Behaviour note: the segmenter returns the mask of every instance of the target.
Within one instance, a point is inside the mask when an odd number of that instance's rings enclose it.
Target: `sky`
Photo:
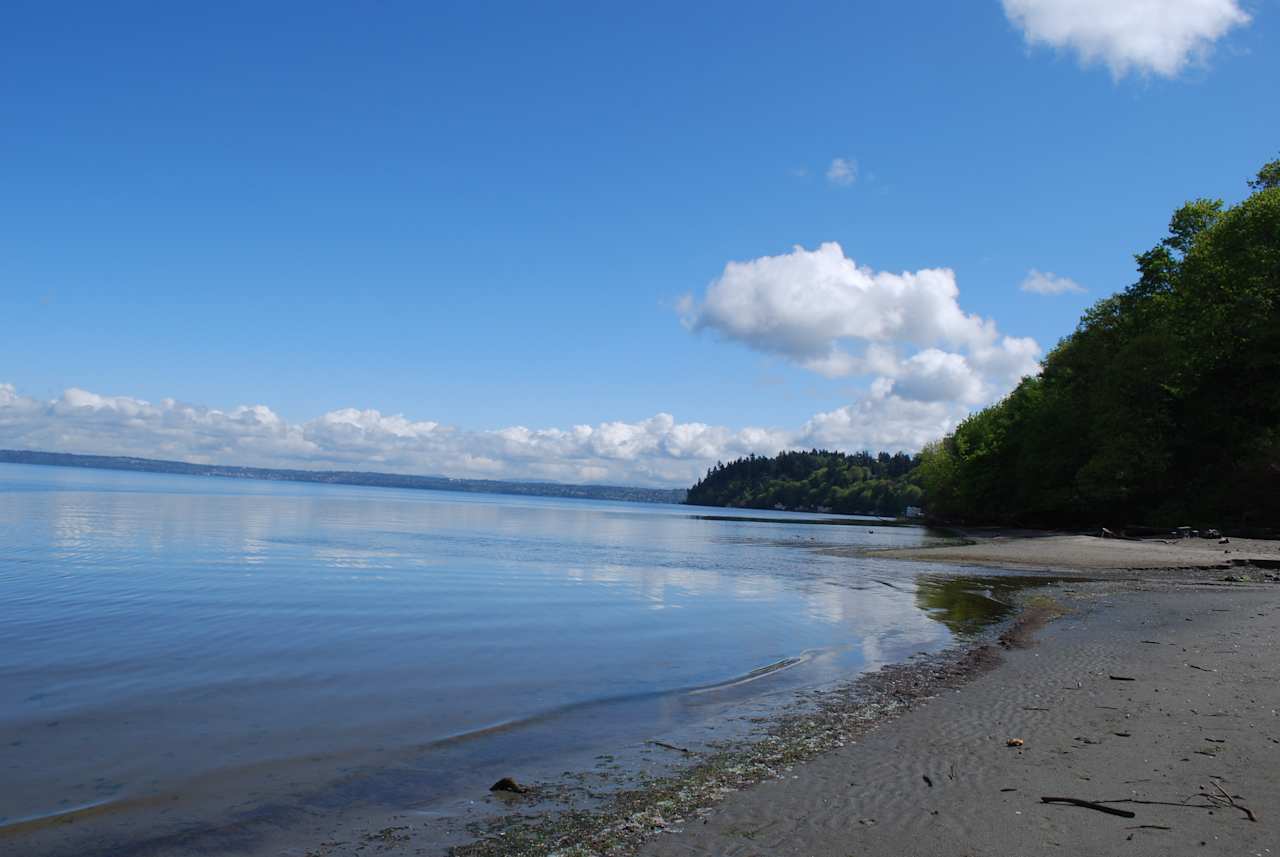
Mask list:
[[[0,11],[0,447],[171,458],[198,462],[653,485],[687,485],[715,461],[797,447],[915,451],[1010,390],[1076,324],[1083,309],[1135,280],[1133,256],[1160,241],[1173,208],[1194,197],[1243,198],[1247,179],[1280,151],[1278,0],[985,0],[981,2],[737,3],[6,3]]]

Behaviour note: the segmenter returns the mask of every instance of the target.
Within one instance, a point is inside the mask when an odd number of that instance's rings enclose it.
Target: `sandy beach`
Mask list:
[[[1280,565],[1280,542],[1255,539],[1230,539],[1224,544],[1217,539],[1187,538],[1128,540],[1082,535],[1009,532],[992,535],[977,531],[965,534],[971,543],[947,547],[874,551],[876,557],[1009,568],[1054,569],[1065,571],[1180,569],[1225,567],[1260,560]]]
[[[943,695],[875,731],[856,745],[793,769],[780,778],[732,796],[702,819],[654,840],[639,853],[647,855],[898,855],[1163,854],[1268,854],[1277,841],[1275,807],[1280,806],[1280,689],[1276,642],[1280,626],[1280,592],[1180,590],[1114,594],[1047,628],[1033,648],[1006,653],[1003,666],[963,688]],[[1135,814],[1127,819],[1080,806],[1042,803],[1044,796],[1079,798]],[[1224,805],[1227,794],[1240,808]]]
[[[787,771],[778,778],[730,796],[708,813],[650,841],[639,853],[652,857],[790,855],[954,855],[1271,854],[1279,841],[1276,807],[1280,806],[1280,588],[1274,582],[1223,582],[1215,569],[1160,574],[1139,582],[1106,581],[1052,588],[1069,613],[1037,633],[1029,646],[1002,651],[1000,666],[887,722],[855,744]],[[1037,539],[1004,539],[962,547],[897,553],[905,558],[1083,569],[1217,565],[1215,554],[1198,543],[1159,545],[1068,536]],[[1044,797],[1074,798],[1133,814],[1125,817],[1078,805],[1042,802]],[[1254,556],[1275,556],[1278,546],[1264,542],[1239,546]],[[1257,570],[1239,575],[1266,580]]]

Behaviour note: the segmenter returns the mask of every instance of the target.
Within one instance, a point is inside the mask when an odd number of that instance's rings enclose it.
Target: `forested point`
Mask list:
[[[1220,199],[1194,199],[1173,213],[1166,238],[1137,256],[1138,281],[1089,308],[1073,331],[1047,355],[1039,375],[1025,378],[1004,400],[966,418],[955,431],[913,457],[811,451],[744,459],[712,469],[689,493],[689,502],[716,505],[899,514],[909,505],[922,505],[930,518],[960,523],[1066,528],[1102,525],[1203,526],[1261,529],[1280,528],[1280,161],[1272,161],[1249,184],[1251,195],[1230,208]]]
[[[900,516],[907,508],[921,504],[923,491],[911,478],[919,459],[904,453],[872,455],[868,452],[850,453],[816,450],[783,452],[772,458],[752,455],[726,464],[720,462],[689,490],[686,502],[695,505]]]
[[[923,450],[917,474],[931,515],[952,520],[1057,527],[1084,526],[1098,523],[1254,527],[1280,527],[1280,161],[1273,161],[1249,185],[1254,193],[1229,209],[1218,199],[1196,199],[1173,212],[1167,237],[1136,257],[1139,279],[1123,291],[1096,303],[1047,357],[1040,375],[1024,379],[1006,399],[967,418],[951,435]]]

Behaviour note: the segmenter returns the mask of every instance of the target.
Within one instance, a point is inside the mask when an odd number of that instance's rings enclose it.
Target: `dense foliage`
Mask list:
[[[1076,329],[1046,357],[1041,375],[1025,379],[1005,400],[969,417],[951,435],[924,450],[916,478],[925,487],[929,514],[950,519],[1048,526],[1119,524],[1273,526],[1280,524],[1280,162],[1270,163],[1250,185],[1253,195],[1229,209],[1220,200],[1198,199],[1175,211],[1167,238],[1137,258],[1138,282],[1089,308]]]
[[[811,450],[784,452],[772,458],[751,456],[727,464],[719,463],[708,471],[707,475],[690,489],[686,502],[697,505],[821,511],[855,514],[901,515],[906,507],[921,504],[922,489],[909,478],[917,459],[904,453],[878,455]]]

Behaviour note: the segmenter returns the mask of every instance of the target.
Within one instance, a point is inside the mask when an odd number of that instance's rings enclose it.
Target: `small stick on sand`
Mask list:
[[[1109,675],[1109,679],[1117,681],[1136,681],[1136,679],[1132,677],[1121,676],[1115,675]]]
[[[1210,782],[1222,795],[1221,799],[1211,795],[1202,794],[1217,803],[1223,803],[1229,806],[1243,811],[1251,822],[1257,822],[1258,820],[1253,811],[1247,807],[1236,802],[1235,798],[1226,791],[1222,787],[1216,780],[1211,779]]]
[[[1042,803],[1064,803],[1090,809],[1109,814],[1127,818],[1137,817],[1135,813],[1127,810],[1123,810],[1082,799],[1067,797],[1061,797],[1041,796]]]
[[[656,746],[687,754],[692,754],[691,750],[660,741],[653,740],[648,742]]]

